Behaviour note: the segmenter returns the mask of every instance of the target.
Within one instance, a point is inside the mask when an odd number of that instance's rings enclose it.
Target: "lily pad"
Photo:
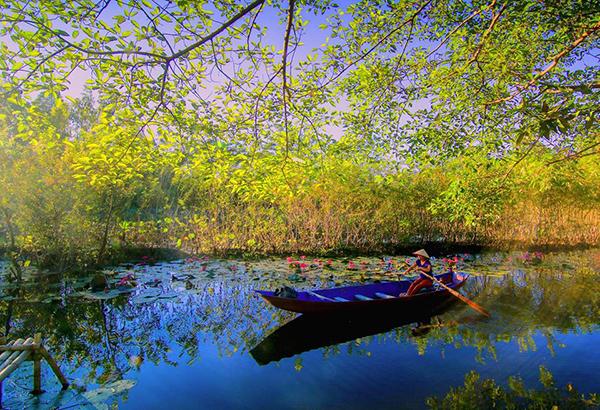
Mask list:
[[[99,409],[109,408],[106,402],[113,397],[133,388],[137,381],[125,379],[113,382],[96,389],[84,393],[81,395],[88,400]]]
[[[176,298],[180,295],[179,294],[178,292],[171,291],[173,292],[168,292],[161,294],[156,297],[159,299],[171,299]]]
[[[72,294],[71,296],[77,296],[92,300],[108,300],[129,292],[129,290],[125,291],[122,291],[118,289],[111,289],[113,290],[98,292],[84,291],[80,291]]]

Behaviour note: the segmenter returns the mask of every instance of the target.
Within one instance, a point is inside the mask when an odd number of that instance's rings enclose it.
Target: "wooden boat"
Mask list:
[[[431,308],[453,296],[445,289],[437,284],[426,291],[410,296],[397,296],[406,292],[411,284],[410,279],[401,281],[385,282],[354,286],[341,287],[317,290],[297,291],[294,297],[285,297],[272,291],[256,290],[262,297],[275,307],[285,310],[306,314],[329,313],[351,313],[368,310],[399,310],[410,312],[414,309]],[[463,286],[470,275],[462,273],[445,272],[434,276],[452,289],[456,290]]]

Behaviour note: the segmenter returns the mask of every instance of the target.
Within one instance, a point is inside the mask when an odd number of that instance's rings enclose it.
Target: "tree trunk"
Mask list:
[[[2,209],[5,219],[5,223],[7,227],[9,235],[10,245],[10,249],[11,251],[15,249],[16,245],[14,229],[12,225],[10,216],[7,209],[3,207]]]
[[[109,201],[109,209],[107,214],[100,248],[97,260],[97,263],[102,263],[106,249],[108,240],[108,236],[110,231],[110,226],[112,222],[112,216],[114,208],[114,186],[111,190]]]

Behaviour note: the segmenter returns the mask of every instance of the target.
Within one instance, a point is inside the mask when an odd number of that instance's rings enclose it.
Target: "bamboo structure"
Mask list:
[[[59,367],[42,344],[41,334],[37,333],[33,338],[24,339],[20,338],[6,343],[6,340],[0,340],[0,406],[1,409],[2,391],[2,382],[25,361],[33,361],[33,387],[32,394],[40,394],[44,391],[41,388],[41,360],[45,359],[61,383],[64,390],[69,386],[69,384]]]

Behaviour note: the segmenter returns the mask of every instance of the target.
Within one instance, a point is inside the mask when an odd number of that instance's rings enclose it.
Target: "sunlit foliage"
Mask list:
[[[38,260],[58,265],[106,260],[128,246],[177,246],[192,252],[237,250],[246,252],[325,251],[347,249],[376,251],[411,242],[527,243],[548,244],[598,243],[599,193],[598,134],[598,5],[584,0],[570,2],[526,1],[499,2],[413,1],[336,3],[291,0],[285,3],[263,1],[234,5],[227,2],[83,1],[0,1],[0,72],[3,99],[0,138],[0,204],[5,247],[23,249]],[[85,92],[78,95],[72,85],[86,80]]]

